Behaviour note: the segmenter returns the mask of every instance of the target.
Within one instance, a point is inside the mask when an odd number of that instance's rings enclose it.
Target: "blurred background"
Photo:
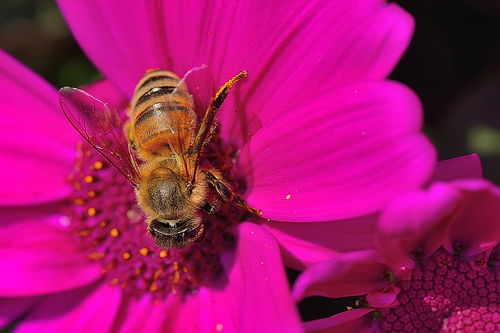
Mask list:
[[[416,20],[416,31],[411,45],[391,77],[406,84],[418,93],[424,105],[426,121],[425,130],[438,148],[440,160],[475,152],[480,155],[486,177],[500,185],[500,0],[401,0],[396,2],[412,14]],[[0,0],[0,47],[15,57],[57,87],[66,86],[78,86],[89,83],[100,77],[98,73],[82,52],[72,37],[52,0]],[[312,319],[326,316],[343,309],[348,305],[354,305],[355,299],[340,300],[333,303],[322,298],[314,298],[303,301],[299,306],[304,319]],[[292,282],[298,273],[288,271]]]
[[[496,0],[400,0],[395,1],[413,15],[417,22],[414,38],[407,52],[390,78],[409,84],[423,100],[426,116],[425,130],[438,148],[440,159],[476,152],[481,156],[486,177],[500,184],[500,1]],[[72,37],[53,0],[1,0],[0,5],[0,47],[8,52],[56,86],[77,86],[89,83],[100,76],[82,52]]]

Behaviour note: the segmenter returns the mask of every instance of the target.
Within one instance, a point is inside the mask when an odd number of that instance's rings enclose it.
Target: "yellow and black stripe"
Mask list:
[[[147,72],[139,82],[136,87],[131,105],[132,106],[131,123],[134,133],[135,143],[139,149],[146,150],[152,153],[159,149],[165,149],[164,146],[171,144],[172,140],[179,141],[179,135],[177,132],[181,131],[181,136],[194,135],[188,131],[192,131],[193,123],[197,123],[193,109],[194,107],[191,96],[186,86],[177,75],[172,72],[164,70],[153,70]]]

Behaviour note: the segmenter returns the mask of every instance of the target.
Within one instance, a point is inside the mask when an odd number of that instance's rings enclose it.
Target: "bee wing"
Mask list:
[[[107,104],[84,91],[76,88],[64,87],[59,90],[59,101],[64,114],[68,120],[81,136],[131,182],[135,187],[139,181],[138,163],[135,156],[132,152],[124,133],[123,126],[124,123],[115,109],[108,108]]]
[[[183,106],[179,106],[176,102],[172,100],[172,96],[168,96],[166,101],[169,110],[163,119],[165,122],[165,127],[173,134],[172,139],[169,143],[170,148],[180,166],[180,169],[184,171],[189,180],[192,177],[195,167],[193,158],[190,156],[192,155],[191,148],[193,144],[195,136],[195,131],[197,124],[197,116],[193,110]],[[177,111],[178,113],[174,115]]]

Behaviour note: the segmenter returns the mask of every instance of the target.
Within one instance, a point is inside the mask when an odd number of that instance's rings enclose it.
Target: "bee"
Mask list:
[[[133,97],[127,110],[128,119],[124,122],[115,109],[108,108],[107,104],[80,89],[68,87],[64,87],[59,90],[60,105],[67,119],[83,138],[87,142],[119,171],[134,186],[137,202],[146,216],[147,230],[159,247],[166,248],[182,248],[201,238],[204,232],[204,224],[201,214],[202,210],[213,214],[217,209],[217,205],[208,201],[209,191],[215,191],[224,202],[230,202],[255,214],[261,213],[248,206],[246,202],[233,191],[217,170],[199,166],[200,153],[209,141],[217,125],[215,117],[233,85],[248,74],[242,71],[225,83],[212,98],[200,124],[194,109],[194,103],[184,79],[181,79],[171,71],[155,69],[147,71],[137,84]]]

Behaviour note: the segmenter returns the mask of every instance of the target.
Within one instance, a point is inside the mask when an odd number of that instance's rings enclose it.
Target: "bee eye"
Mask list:
[[[191,182],[188,182],[186,185],[187,190],[190,195],[193,192],[194,186]]]

